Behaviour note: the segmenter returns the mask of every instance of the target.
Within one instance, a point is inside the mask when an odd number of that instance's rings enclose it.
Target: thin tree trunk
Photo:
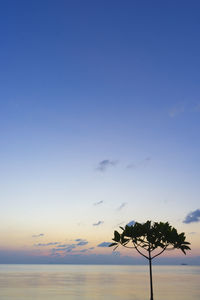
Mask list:
[[[150,300],[153,300],[153,287],[152,272],[152,260],[150,250],[149,253],[149,265],[150,279]]]

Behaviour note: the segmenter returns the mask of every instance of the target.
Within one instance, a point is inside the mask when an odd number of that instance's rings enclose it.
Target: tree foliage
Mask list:
[[[137,222],[131,226],[126,225],[125,228],[121,227],[122,233],[117,232],[119,231],[114,231],[114,235],[113,242],[109,247],[115,246],[115,250],[120,244],[123,246],[129,248],[133,248],[137,250],[140,254],[149,259],[149,254],[148,257],[145,253],[145,249],[148,253],[160,248],[160,252],[156,253],[155,255],[151,256],[151,260],[152,259],[164,252],[166,250],[180,249],[186,255],[186,250],[190,250],[190,243],[186,241],[185,233],[178,234],[177,230],[168,223],[147,221],[147,222],[142,224]],[[129,245],[132,244],[132,246]]]
[[[166,250],[172,250],[177,249],[181,250],[186,255],[186,250],[190,250],[190,243],[186,241],[185,233],[178,234],[177,230],[168,223],[160,222],[154,222],[148,221],[142,224],[137,222],[133,225],[126,225],[125,228],[121,227],[122,232],[114,231],[113,243],[108,246],[112,247],[115,246],[114,250],[120,245],[121,245],[127,248],[132,248],[136,250],[139,254],[145,257],[149,261],[150,281],[150,300],[153,300],[153,291],[152,268],[152,259],[162,254]]]

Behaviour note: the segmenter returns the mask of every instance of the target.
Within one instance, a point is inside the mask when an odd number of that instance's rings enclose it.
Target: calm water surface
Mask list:
[[[0,265],[0,300],[64,300],[68,299],[73,300],[95,300],[99,299],[114,300],[149,300],[149,289],[148,266],[125,266],[65,265]],[[154,266],[153,272],[154,274],[154,286],[155,300],[200,300],[200,266]]]

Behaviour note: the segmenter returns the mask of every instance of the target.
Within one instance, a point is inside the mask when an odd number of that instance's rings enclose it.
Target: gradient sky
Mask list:
[[[192,245],[192,250],[186,258],[176,253],[170,253],[164,262],[181,262],[200,263],[200,184],[200,83],[200,1],[190,1],[135,1],[53,0],[33,1],[9,0],[0,2],[0,199],[1,203],[0,216],[0,262],[45,262],[130,263],[135,254],[122,249],[114,255],[111,249],[102,243],[111,241],[114,229],[133,220],[143,222],[149,219],[155,221],[168,221],[180,231],[184,231]]]

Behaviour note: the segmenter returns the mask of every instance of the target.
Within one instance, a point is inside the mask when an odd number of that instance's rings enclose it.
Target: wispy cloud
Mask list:
[[[77,247],[77,245],[75,244],[69,244],[64,247],[62,248],[55,248],[56,252],[57,251],[71,252],[73,252],[71,251]]]
[[[88,241],[84,239],[78,238],[73,241],[78,242],[76,245],[78,246],[82,246],[88,244]]]
[[[49,246],[61,244],[58,242],[51,242],[47,243],[40,243],[34,245],[36,246],[40,246],[42,247]]]
[[[197,103],[194,108],[195,113],[196,112],[200,112],[200,103]]]
[[[105,222],[103,221],[98,221],[97,223],[93,223],[93,226],[98,226],[103,224]]]
[[[89,247],[91,248],[88,248],[80,250],[78,251],[82,253],[89,252],[95,248],[93,247]]]
[[[67,252],[73,252],[71,251],[77,247],[78,246],[73,244],[71,245],[70,245],[64,250]]]
[[[108,246],[112,243],[108,242],[103,242],[99,244],[98,243],[97,247],[110,247]]]
[[[88,241],[81,241],[76,245],[78,246],[82,246],[88,244]]]
[[[78,240],[78,243],[66,244],[57,245],[57,247],[52,249],[55,254],[56,251],[63,252],[61,253],[66,252],[71,252],[75,249],[79,247],[81,247],[89,243],[88,242],[88,241],[80,239],[76,239],[77,242]]]
[[[68,246],[68,244],[61,244],[56,247],[63,248],[64,248]]]
[[[199,113],[200,111],[200,103],[197,101],[188,102],[190,101],[186,102],[178,103],[172,107],[169,111],[169,116],[172,118],[178,117],[179,115],[187,113]]]
[[[187,224],[195,222],[200,222],[200,209],[198,209],[194,211],[189,213],[185,218],[183,222],[183,223]]]
[[[116,209],[119,211],[121,211],[126,205],[127,207],[127,203],[125,202],[124,202]]]
[[[82,249],[82,247],[83,247],[89,243],[86,239],[78,238],[77,238],[71,243],[66,243],[56,242],[40,243],[36,244],[33,246],[42,247],[50,247],[51,254],[55,256],[56,255],[58,254],[58,256],[61,255],[61,256],[66,255],[69,253],[75,253],[91,251],[95,247],[90,247],[86,249]],[[50,246],[55,246],[53,247]]]
[[[128,169],[133,169],[137,168],[137,165],[134,163],[130,163],[125,167]]]
[[[42,233],[38,234],[32,235],[33,238],[43,237],[44,235],[45,234]]]
[[[57,247],[52,249],[53,252],[59,251],[60,252],[70,252],[74,249],[75,249],[77,245],[75,244],[67,244],[69,245],[65,245],[65,247],[58,248],[60,247],[58,245]]]
[[[55,255],[57,253],[61,253],[61,255],[65,255],[67,253],[77,253],[82,252],[80,253],[88,252],[94,249],[94,247],[92,247],[84,249],[79,249],[88,244],[88,241],[81,239],[76,239],[75,241],[79,242],[77,243],[67,244],[57,245],[56,248],[50,249],[52,250],[52,254]]]
[[[116,166],[116,163],[117,165],[118,161],[111,160],[109,159],[104,159],[106,160],[103,160],[99,162],[97,167],[96,169],[101,172],[103,172],[107,170],[108,168]]]
[[[183,103],[178,103],[169,110],[169,115],[172,119],[173,118],[183,113],[184,113],[185,109],[185,104]]]
[[[131,163],[126,166],[127,169],[134,169],[142,167],[146,167],[152,159],[151,158],[149,155],[148,157],[147,157],[136,163]]]
[[[101,204],[103,204],[104,201],[102,199],[101,201],[95,202],[94,205],[97,206]]]

